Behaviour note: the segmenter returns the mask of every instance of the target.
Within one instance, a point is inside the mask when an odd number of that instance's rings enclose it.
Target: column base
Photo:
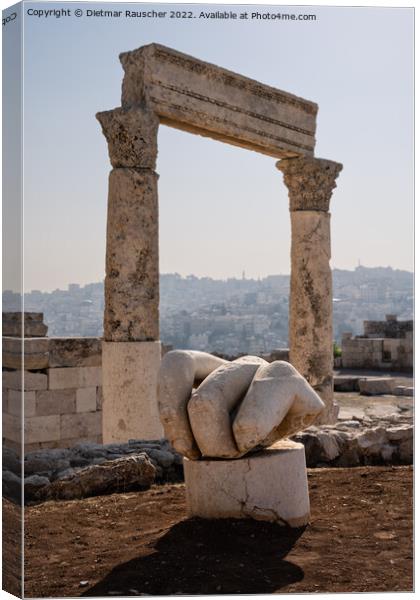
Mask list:
[[[103,427],[103,443],[126,442],[130,439],[158,439],[163,437],[163,429],[159,419],[157,404],[157,379],[161,358],[161,342],[109,342],[103,341],[102,347],[103,399],[102,413]]]
[[[309,522],[310,511],[304,445],[287,440],[282,440],[271,447],[243,458],[230,460],[200,460],[194,461],[184,458],[184,471],[188,512],[190,516],[212,519],[229,518],[249,518],[266,521],[276,522],[281,525],[300,528]]]

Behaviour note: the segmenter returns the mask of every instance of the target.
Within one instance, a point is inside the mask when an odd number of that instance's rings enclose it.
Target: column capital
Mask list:
[[[102,131],[107,140],[110,160],[113,168],[137,168],[154,170],[156,166],[157,150],[157,137],[159,122],[157,115],[151,110],[147,108],[135,107],[127,110],[119,107],[112,110],[97,113],[96,117],[102,126]]]
[[[289,205],[290,211],[309,210],[329,212],[329,204],[333,189],[336,187],[335,181],[344,165],[333,161],[311,157],[300,157],[298,158],[290,158],[281,160],[276,163],[276,167],[283,172],[284,181],[289,191]]]

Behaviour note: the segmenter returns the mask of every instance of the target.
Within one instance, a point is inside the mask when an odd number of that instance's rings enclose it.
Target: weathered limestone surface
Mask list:
[[[321,395],[326,404],[325,418],[332,418],[333,384],[333,369],[332,294],[332,277],[329,263],[330,255],[330,213],[311,211],[297,211],[291,213],[292,231],[291,270],[289,316],[290,360],[297,369]]]
[[[102,371],[101,367],[75,367],[71,368],[62,368],[48,369],[49,390],[60,390],[68,388],[82,388],[102,385]]]
[[[161,351],[160,342],[104,342],[102,351],[103,361],[103,402],[102,406],[103,422],[103,443],[124,442],[132,438],[154,439],[161,438],[163,433],[158,414],[157,403],[157,376],[160,364]]]
[[[233,423],[233,432],[238,447],[241,452],[248,451],[259,445],[264,446],[270,446],[278,440],[289,436],[311,425],[324,408],[324,404],[318,395],[291,364],[281,361],[275,361],[268,365],[262,365],[258,370],[240,406]]]
[[[414,396],[414,387],[404,386],[396,386],[393,390],[393,394],[397,396]]]
[[[151,44],[130,52],[123,53],[119,56],[125,72],[123,84],[122,103],[124,108],[147,105],[151,107],[162,123],[276,157],[313,155],[317,108],[316,104],[166,47],[156,44]]]
[[[81,337],[77,338],[65,337],[57,337],[55,338],[48,338],[49,362],[49,367],[94,367],[101,366],[101,339],[93,337]]]
[[[359,383],[360,395],[374,395],[393,394],[396,386],[395,383],[395,379],[390,377],[383,377],[379,378],[359,378]]]
[[[157,148],[157,138],[159,119],[152,110],[138,107],[134,107],[129,110],[118,108],[108,111],[97,113],[97,117],[101,124],[103,133],[107,140],[111,164],[115,168],[121,167],[146,168],[154,170],[156,166]]]
[[[342,165],[333,161],[311,157],[302,157],[293,159],[279,161],[276,166],[284,175],[284,181],[289,191],[289,207],[290,211],[306,210],[311,210],[328,212],[330,200],[334,189],[336,185],[335,181],[342,169]]]
[[[64,414],[60,416],[60,439],[68,439],[72,438],[87,439],[100,435],[102,430],[102,413],[98,412],[84,412],[86,413]]]
[[[48,380],[47,375],[40,373],[35,373],[28,371],[23,371],[17,370],[15,371],[3,371],[3,388],[6,388],[14,390],[23,390],[27,391],[46,390],[48,385]]]
[[[49,390],[36,392],[36,416],[52,415],[72,413],[76,411],[76,389],[61,389],[59,390]],[[30,416],[26,413],[25,411],[26,416]]]
[[[83,498],[100,494],[120,492],[132,489],[147,488],[153,483],[156,473],[156,469],[145,454],[121,458],[111,461],[106,461],[101,464],[88,466],[80,471],[71,473],[66,477],[57,480],[50,485],[47,478],[46,482],[33,496],[37,499],[66,499]],[[25,493],[27,490],[27,482],[29,478],[25,478]]]
[[[49,338],[42,337],[36,338],[2,337],[2,349],[3,367],[19,370],[23,368],[32,370],[39,369],[44,369],[48,367],[49,361]]]
[[[205,457],[234,459],[260,446],[267,446],[312,424],[324,407],[322,400],[291,364],[281,361],[276,361],[270,364],[258,357],[250,356],[242,357],[230,363],[206,353],[193,351],[174,351],[166,354],[161,365],[158,388],[159,410],[166,436],[177,451],[191,459]],[[200,379],[199,375],[204,376],[204,381],[193,391],[194,382]]]
[[[187,411],[187,407],[195,382],[204,380],[209,374],[222,365],[227,364],[225,360],[203,352],[187,351],[173,351],[165,354],[159,371],[157,392],[158,396],[158,404],[160,419],[164,428],[166,437],[178,452],[190,458],[197,458],[201,455],[194,438]]]
[[[4,390],[4,392],[7,397],[7,412],[13,415],[20,416],[22,415],[22,407],[24,408],[24,412],[25,416],[31,416],[35,415],[36,407],[36,391],[26,391],[26,392],[11,390]]]
[[[109,184],[105,293],[104,337],[108,341],[156,341],[159,337],[159,318],[158,314],[159,298],[158,225],[157,175],[151,170],[125,169],[115,169],[110,173]]]
[[[189,421],[196,442],[203,456],[226,458],[234,458],[241,455],[232,432],[231,414],[244,397],[259,367],[269,363],[257,357],[244,357],[221,366],[211,373],[193,393],[189,392],[187,406]]]
[[[76,412],[80,413],[93,412],[97,410],[97,387],[94,386],[92,387],[81,388],[76,390]]]
[[[305,453],[303,445],[285,439],[274,446],[250,456],[235,460],[205,460],[195,461],[184,459],[184,471],[186,487],[188,515],[206,518],[250,518],[275,522],[297,528],[308,523],[310,510],[305,461]]]
[[[97,338],[82,337],[76,338],[58,338],[36,337],[30,338],[2,337],[3,367],[19,370],[23,367],[28,370],[40,370],[52,367],[101,366],[101,340]]]
[[[38,416],[26,418],[24,420],[24,431],[25,439],[28,443],[39,442],[45,442],[53,440],[60,440],[60,415],[50,415],[48,416]]]
[[[31,337],[46,336],[48,328],[43,322],[43,313],[27,312],[7,312],[2,315],[2,336],[21,337]],[[22,326],[22,314],[24,314],[23,327]]]
[[[338,407],[333,402],[332,276],[329,262],[331,255],[329,203],[335,185],[335,180],[342,168],[340,164],[325,160],[308,157],[278,161],[277,166],[284,174],[284,180],[289,192],[292,232],[289,322],[290,358],[292,363],[321,396],[327,406],[317,421],[326,423],[335,421],[338,413]]]

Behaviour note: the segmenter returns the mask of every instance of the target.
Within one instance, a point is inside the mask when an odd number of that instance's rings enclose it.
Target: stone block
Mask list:
[[[51,368],[58,367],[101,367],[101,356],[102,350],[101,346],[102,342],[101,338],[80,337],[78,338],[49,338],[49,365]]]
[[[18,444],[22,442],[22,424],[21,417],[11,414],[3,413],[2,418],[2,436],[7,440],[9,440]],[[12,446],[15,450],[15,445]]]
[[[359,391],[358,380],[359,382],[359,377],[353,376],[334,376],[334,391],[342,392],[346,392]]]
[[[157,379],[161,357],[160,342],[103,342],[103,439],[104,443],[119,442],[125,442],[131,439],[158,439],[163,437],[163,429],[159,419],[157,405]]]
[[[24,367],[26,370],[35,369],[44,369],[48,367],[48,361],[49,355],[48,351],[49,345],[49,338],[26,338],[24,339],[16,337],[2,337],[2,347],[3,367],[20,370]]]
[[[69,367],[67,368],[58,368],[48,369],[49,389],[54,390],[58,389],[75,388],[90,387],[102,385],[102,371],[101,367]]]
[[[320,432],[318,434],[318,439],[322,447],[321,456],[321,460],[324,461],[329,462],[335,459],[340,454],[340,450],[339,445],[335,436],[332,433]]]
[[[393,391],[393,394],[397,396],[414,396],[414,387],[404,386],[396,386]]]
[[[20,416],[22,415],[22,391],[9,390],[8,395],[8,412],[13,415]],[[24,412],[25,417],[28,416],[34,416],[36,413],[36,393],[38,392],[32,391],[23,392]]]
[[[363,378],[359,379],[359,387],[361,395],[379,395],[392,394],[395,387],[395,379],[387,377],[383,377],[379,378]]]
[[[188,515],[209,519],[222,518],[249,518],[275,522],[293,527],[301,527],[308,523],[310,511],[304,449],[303,445],[284,440],[263,451],[235,460],[189,460],[184,457],[184,469]]]
[[[23,312],[4,312],[3,316],[2,335],[14,337],[22,337],[22,315],[24,315],[23,320],[23,331],[24,337],[42,337],[47,335],[48,327],[43,322],[43,313],[27,312],[22,313]]]
[[[409,424],[393,427],[387,429],[387,435],[389,440],[394,442],[412,439],[413,437],[413,425]]]
[[[96,411],[97,399],[97,387],[88,387],[76,390],[76,411],[79,413]]]
[[[293,156],[305,154],[312,155],[314,150],[317,105],[313,103],[219,67],[158,44],[152,44],[121,54],[120,59],[125,72],[122,94],[122,107],[143,106],[147,101],[162,123],[276,157]]]
[[[76,411],[76,389],[65,389],[63,390],[59,389],[55,390],[40,391],[36,393],[36,412],[37,416],[58,415],[62,414],[75,413]]]
[[[3,387],[15,390],[22,390],[22,388],[26,391],[47,390],[48,380],[47,375],[40,373],[33,373],[29,371],[3,371]],[[23,374],[23,383],[22,380],[22,372]]]
[[[50,415],[48,416],[38,416],[25,418],[24,422],[25,432],[25,443],[34,443],[55,441],[60,439],[60,415]]]
[[[372,455],[380,453],[382,448],[387,442],[387,433],[384,427],[377,427],[372,429],[369,429],[359,434],[354,438],[357,445],[363,454]]]
[[[83,438],[89,441],[101,434],[102,428],[102,414],[99,412],[93,412],[91,413],[80,413],[65,415],[61,415],[60,419],[61,421],[60,437],[62,440],[74,438]]]

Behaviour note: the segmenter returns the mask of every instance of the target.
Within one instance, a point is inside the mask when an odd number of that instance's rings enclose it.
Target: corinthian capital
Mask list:
[[[336,179],[342,169],[342,164],[328,160],[310,157],[301,157],[295,158],[284,159],[276,163],[276,167],[283,172],[284,181],[289,191],[289,205],[290,211],[309,210],[329,212],[329,204],[333,189],[336,187]]]
[[[157,153],[157,137],[159,122],[158,118],[152,110],[136,107],[128,110],[117,108],[109,111],[99,112],[96,116],[102,127],[102,131],[107,140],[110,159],[113,168],[128,168],[155,169]]]

